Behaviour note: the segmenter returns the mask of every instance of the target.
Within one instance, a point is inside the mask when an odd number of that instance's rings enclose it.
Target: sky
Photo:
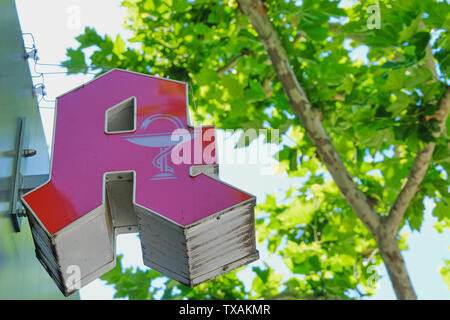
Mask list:
[[[85,26],[94,27],[100,35],[108,34],[113,40],[118,33],[126,40],[131,34],[123,28],[123,21],[126,16],[126,9],[119,7],[121,0],[42,0],[38,1],[28,0],[16,0],[21,26],[23,33],[32,33],[38,51],[39,63],[46,64],[59,64],[66,59],[65,53],[67,48],[78,46],[75,37],[83,32]],[[420,299],[450,299],[450,292],[442,280],[439,271],[444,259],[449,260],[450,231],[439,234],[433,229],[435,218],[431,216],[432,201],[425,201],[425,220],[420,233],[406,227],[401,231],[409,234],[409,249],[403,253],[413,284]],[[220,179],[257,196],[258,203],[263,202],[266,194],[278,193],[301,181],[277,175],[267,175],[264,169],[268,164],[246,164],[220,165]],[[34,78],[35,85],[44,82],[47,94],[46,101],[39,102],[41,115],[48,144],[51,145],[53,130],[54,98],[92,79],[93,75],[67,75],[63,73],[44,74],[44,78]],[[146,269],[142,262],[139,240],[135,234],[119,235],[117,243],[117,252],[124,255],[123,263],[126,268],[130,266]],[[253,143],[248,149],[240,150],[233,149],[233,138],[226,138],[219,130],[217,139],[219,153],[245,156],[251,153],[263,151],[264,157],[259,161],[266,163],[272,161],[269,155],[275,151],[274,147],[265,145],[260,140]],[[111,299],[115,291],[113,287],[105,285],[102,280],[96,280],[80,290],[81,299]],[[379,269],[381,276],[375,296],[369,299],[396,299],[385,269],[382,265]],[[262,265],[262,260],[267,260],[272,268],[288,277],[290,272],[278,257],[269,257],[264,247],[258,246],[262,259],[252,265]],[[64,72],[66,69],[56,66],[37,66],[37,71],[49,73],[54,72]],[[238,274],[246,285],[251,285],[252,273],[247,269]],[[366,51],[361,47],[351,54],[354,59],[365,59]],[[30,35],[24,35],[25,46],[29,46],[33,43]]]

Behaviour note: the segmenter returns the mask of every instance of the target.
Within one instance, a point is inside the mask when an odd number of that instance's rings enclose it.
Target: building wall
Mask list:
[[[34,157],[22,158],[21,172],[22,176],[48,174],[49,170],[49,154],[45,139],[36,98],[33,95],[33,85],[28,63],[24,57],[25,49],[14,0],[0,0],[0,7],[0,161],[0,299],[65,299],[35,256],[34,245],[27,219],[22,217],[21,231],[16,234],[13,230],[10,214],[11,202],[11,189],[14,167],[14,152],[16,148],[18,119],[22,117],[26,118],[26,127],[24,139],[24,148],[30,148],[38,151]],[[69,299],[78,299],[80,295],[74,294]]]

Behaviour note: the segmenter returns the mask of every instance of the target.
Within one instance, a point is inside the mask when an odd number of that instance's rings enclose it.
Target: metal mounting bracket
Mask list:
[[[26,212],[20,200],[20,195],[46,182],[48,178],[48,174],[27,176],[22,176],[21,171],[22,158],[31,157],[36,155],[36,150],[23,148],[25,132],[26,118],[19,118],[18,123],[16,146],[14,154],[12,183],[11,190],[12,190],[11,197],[11,209],[10,211],[12,222],[14,232],[21,232],[21,218],[26,216]]]

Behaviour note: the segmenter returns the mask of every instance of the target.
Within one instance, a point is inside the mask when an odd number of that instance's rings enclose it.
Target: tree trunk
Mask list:
[[[311,105],[306,94],[301,86],[292,70],[286,50],[282,44],[276,31],[267,14],[267,9],[261,0],[238,0],[240,6],[249,19],[268,53],[279,80],[283,87],[292,109],[300,120],[317,151],[344,197],[357,216],[369,230],[375,238],[378,244],[381,256],[386,264],[393,287],[398,299],[417,299],[415,293],[395,238],[397,230],[393,234],[386,236],[385,231],[385,221],[369,204],[364,194],[353,181],[338,153],[322,126],[320,115]]]
[[[378,244],[379,251],[387,269],[395,294],[399,300],[415,300],[417,297],[407,270],[406,265],[399,248],[397,239],[391,235],[386,236],[384,232],[381,232],[375,237]]]

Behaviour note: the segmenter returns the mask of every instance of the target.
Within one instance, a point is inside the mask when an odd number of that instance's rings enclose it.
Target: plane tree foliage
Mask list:
[[[330,176],[321,156],[292,108],[266,49],[244,10],[236,1],[185,0],[123,0],[122,5],[129,11],[124,26],[133,34],[129,39],[98,34],[94,28],[87,28],[77,37],[78,47],[67,49],[67,60],[63,62],[69,73],[104,72],[112,68],[120,68],[190,82],[196,103],[190,109],[195,121],[225,129],[268,128],[267,139],[270,143],[272,129],[278,129],[291,143],[274,142],[281,144],[276,172],[291,177],[303,177],[305,182],[282,193],[268,195],[256,208],[256,227],[258,244],[281,259],[290,272],[282,274],[267,262],[251,267],[252,281],[245,283],[237,270],[194,288],[185,287],[154,270],[124,268],[119,257],[117,267],[102,277],[117,290],[116,297],[139,299],[350,299],[373,294],[379,277],[375,267],[383,263],[378,242],[358,217]],[[322,124],[358,189],[362,191],[368,204],[383,220],[389,214],[421,149],[431,142],[435,146],[425,175],[401,220],[398,230],[407,225],[412,231],[420,231],[424,218],[424,198],[431,198],[436,204],[432,214],[437,220],[435,227],[440,233],[450,226],[448,175],[450,167],[449,120],[441,135],[440,119],[435,115],[446,91],[450,69],[449,5],[441,1],[427,0],[331,1],[323,0],[283,1],[267,0],[264,4],[267,16],[287,53],[291,68],[314,110],[320,114]],[[379,3],[380,28],[367,27],[371,12],[368,7]],[[401,251],[407,248],[407,236],[395,230],[395,238]],[[246,147],[252,141],[241,139],[236,147]],[[440,271],[448,281],[448,265]]]

